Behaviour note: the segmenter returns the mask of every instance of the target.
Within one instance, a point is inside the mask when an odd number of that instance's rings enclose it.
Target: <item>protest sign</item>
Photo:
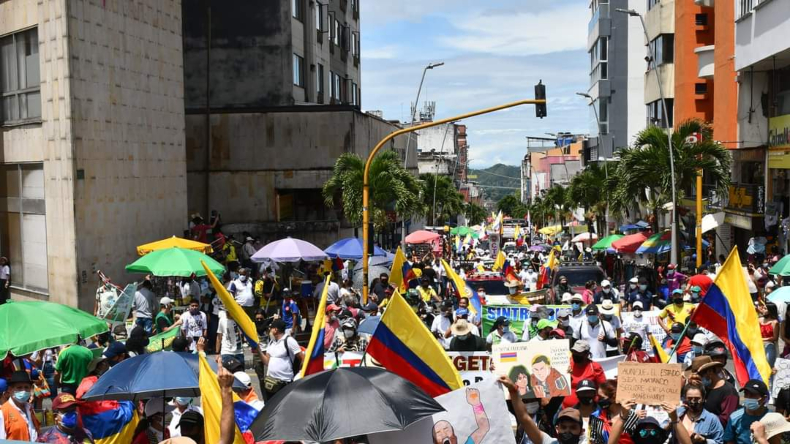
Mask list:
[[[137,287],[137,283],[133,283],[127,285],[115,301],[111,308],[106,312],[103,318],[114,325],[125,323],[127,318],[129,317]]]
[[[447,410],[417,422],[402,431],[368,434],[369,444],[398,444],[405,443],[416,444],[453,443],[498,444],[515,444],[515,437],[511,425],[510,416],[498,382],[494,379],[486,379],[476,384],[456,390],[438,397],[434,399]]]
[[[618,373],[618,363],[624,361],[626,355],[620,355],[601,359],[597,359],[594,361],[601,366],[605,373],[606,379],[615,379]]]
[[[465,386],[477,383],[485,379],[491,378],[494,376],[490,369],[491,356],[486,352],[447,352],[447,353],[461,377]]]
[[[622,312],[620,315],[623,329],[625,333],[635,332],[642,336],[644,350],[650,350],[651,346],[645,333],[650,333],[657,339],[660,345],[664,341],[666,334],[658,322],[658,316],[661,310],[650,310],[642,313],[642,318],[638,319],[634,317],[633,312]]]
[[[515,383],[523,399],[565,396],[571,395],[570,377],[567,372],[570,363],[569,340],[552,340],[493,345],[492,353],[497,375],[506,375]]]
[[[777,358],[774,367],[776,370],[772,385],[772,398],[777,398],[779,391],[783,388],[790,387],[790,359]]]
[[[359,352],[346,352],[342,353],[326,352],[324,359],[324,368],[327,370],[343,367],[356,367],[361,365],[363,354]]]
[[[484,338],[490,333],[494,322],[498,317],[503,316],[510,321],[510,329],[518,338],[522,338],[523,329],[525,325],[529,325],[530,313],[530,308],[532,305],[511,304],[497,305],[490,304],[483,307],[482,326],[482,334]],[[563,308],[571,310],[571,305],[540,305],[540,310],[545,313],[547,320],[555,321],[557,317],[557,311]],[[615,315],[620,315],[619,305],[615,305]],[[599,309],[602,306],[598,305]]]
[[[683,383],[682,376],[682,366],[678,364],[666,364],[631,362],[620,362],[618,366],[618,383],[616,399],[619,404],[633,399],[638,403],[650,405],[658,405],[665,402],[676,406],[680,400],[680,394]]]

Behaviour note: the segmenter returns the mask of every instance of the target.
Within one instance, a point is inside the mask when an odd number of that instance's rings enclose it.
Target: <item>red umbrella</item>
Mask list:
[[[429,243],[441,237],[439,234],[433,232],[422,230],[418,230],[408,235],[405,239],[406,243],[414,244],[418,244]]]
[[[616,241],[612,242],[611,246],[619,253],[635,253],[638,248],[648,239],[648,234],[641,232],[634,234],[625,236],[621,238]]]

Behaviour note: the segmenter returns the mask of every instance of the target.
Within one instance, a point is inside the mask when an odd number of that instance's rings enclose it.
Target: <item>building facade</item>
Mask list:
[[[670,129],[674,124],[675,70],[675,0],[647,0],[647,10],[644,17],[650,48],[645,50],[644,56],[651,59],[644,74],[644,103],[646,107],[646,124]],[[666,104],[667,111],[665,116],[662,98],[662,91]],[[637,18],[631,21],[638,22]]]
[[[124,275],[123,266],[136,258],[136,245],[183,232],[186,227],[186,175],[181,28],[181,2],[174,0],[7,0],[0,3],[0,94],[3,98],[0,121],[0,252],[11,260],[11,296],[15,299],[37,299],[73,305],[92,312],[97,281],[95,272],[100,269],[119,282],[142,277]]]

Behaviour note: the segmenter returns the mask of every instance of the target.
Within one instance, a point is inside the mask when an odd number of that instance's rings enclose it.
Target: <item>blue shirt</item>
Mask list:
[[[652,306],[652,301],[653,295],[649,290],[645,290],[642,294],[639,289],[632,291],[629,295],[628,302],[631,304],[638,301],[642,303],[643,306],[642,311],[649,311]]]
[[[717,416],[707,410],[703,409],[699,417],[694,422],[694,433],[698,434],[706,438],[708,444],[721,444],[723,440],[724,429],[721,424]],[[677,412],[678,416],[682,420],[685,414],[685,407],[680,407]]]
[[[282,310],[282,318],[286,325],[287,329],[293,328],[294,321],[295,317],[299,315],[299,309],[296,303],[292,300],[289,304],[287,301],[283,301]]]
[[[735,442],[738,444],[751,444],[751,433],[750,428],[751,424],[761,419],[769,410],[764,409],[763,413],[757,416],[753,416],[746,413],[744,408],[740,408],[732,413],[726,425],[723,438],[724,442]]]

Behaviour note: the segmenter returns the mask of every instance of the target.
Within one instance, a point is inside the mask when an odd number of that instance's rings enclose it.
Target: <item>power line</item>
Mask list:
[[[521,178],[519,177],[506,176],[504,175],[493,173],[486,170],[472,170],[479,173],[481,173],[480,172],[491,175],[505,178],[513,180],[521,180]]]

